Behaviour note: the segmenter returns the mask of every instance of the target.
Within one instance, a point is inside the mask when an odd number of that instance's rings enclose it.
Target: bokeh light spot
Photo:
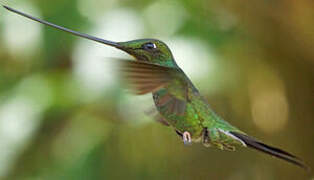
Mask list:
[[[267,133],[272,133],[283,129],[288,120],[289,114],[289,107],[287,99],[285,93],[284,85],[281,79],[274,73],[270,71],[258,71],[253,74],[250,78],[249,87],[249,91],[251,102],[251,109],[254,123],[263,131]]]
[[[5,45],[9,53],[14,57],[19,60],[28,60],[33,54],[37,52],[42,42],[41,31],[43,27],[41,24],[27,20],[19,16],[6,11],[4,18],[4,28],[3,33]],[[39,12],[36,7],[30,3],[22,4],[15,7],[17,9],[23,9],[24,12],[31,12],[32,15],[36,17],[40,17]]]

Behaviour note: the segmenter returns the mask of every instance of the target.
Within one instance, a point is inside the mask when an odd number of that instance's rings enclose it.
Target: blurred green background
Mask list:
[[[0,179],[178,179],[225,179],[230,180],[255,179],[259,180],[306,179],[306,173],[301,169],[282,161],[252,150],[240,149],[235,152],[226,152],[196,144],[192,146],[185,146],[173,130],[158,123],[146,113],[153,107],[151,95],[135,96],[127,92],[116,79],[115,72],[104,62],[111,57],[129,57],[120,51],[49,28],[16,15],[0,7]],[[56,0],[52,1],[34,0],[16,0],[6,3],[10,6],[54,23],[110,40],[125,41],[140,38],[154,38],[161,39],[169,45],[178,63],[208,100],[214,110],[231,123],[250,134],[270,144],[278,146],[301,157],[313,168],[314,132],[314,100],[314,2],[306,0],[263,1],[175,0],[171,1],[129,0]]]

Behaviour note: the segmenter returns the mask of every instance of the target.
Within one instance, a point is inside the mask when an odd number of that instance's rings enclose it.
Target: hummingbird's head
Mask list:
[[[136,58],[136,60],[143,61],[145,61],[162,65],[168,66],[172,67],[177,65],[176,64],[173,57],[171,52],[167,45],[161,41],[154,39],[138,39],[140,40],[135,40],[124,42],[120,42],[116,44],[120,44],[116,48],[120,49],[126,52]]]

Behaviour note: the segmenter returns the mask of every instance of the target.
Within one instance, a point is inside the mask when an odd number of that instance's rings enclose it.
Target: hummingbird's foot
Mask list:
[[[203,129],[202,137],[202,141],[204,146],[206,147],[210,147],[211,144],[210,143],[209,130],[206,128]]]
[[[182,135],[182,138],[185,145],[191,145],[192,143],[191,136],[189,132],[185,131]]]

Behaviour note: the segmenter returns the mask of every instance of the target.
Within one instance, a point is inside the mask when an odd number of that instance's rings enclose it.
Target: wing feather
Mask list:
[[[179,94],[184,94],[183,97],[186,97],[185,93],[187,92],[186,80],[183,78],[178,69],[154,64],[148,62],[140,61],[120,60],[118,61],[119,65],[119,69],[124,78],[128,81],[135,91],[136,94],[140,95],[149,93],[153,93],[156,106],[160,109],[161,108],[166,109],[165,111],[170,114],[183,115],[186,109],[186,103],[185,99],[179,98],[175,96],[175,93],[171,93],[168,89],[165,93],[160,94],[160,90],[164,90],[170,83],[178,82],[178,88],[181,93]]]
[[[155,92],[164,87],[168,85],[169,83],[173,78],[172,74],[176,73],[176,69],[158,65],[146,62],[138,61],[134,61],[120,60],[119,63],[119,69],[124,77],[131,85],[135,90],[137,95],[138,94],[142,94],[151,93]]]

